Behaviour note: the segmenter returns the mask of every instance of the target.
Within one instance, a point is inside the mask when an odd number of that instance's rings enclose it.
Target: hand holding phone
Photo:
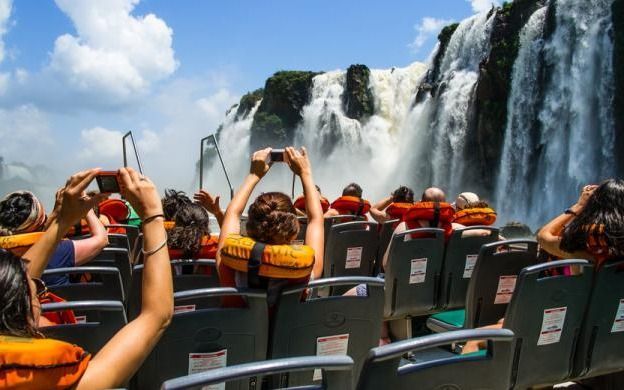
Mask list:
[[[120,188],[118,178],[118,171],[101,171],[96,175],[96,180],[100,193],[105,194],[120,193]]]
[[[269,160],[269,162],[284,162],[285,160],[285,150],[283,149],[272,149],[270,153]]]

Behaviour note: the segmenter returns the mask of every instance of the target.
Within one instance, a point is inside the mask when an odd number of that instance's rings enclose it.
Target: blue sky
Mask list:
[[[81,167],[93,165],[112,167],[119,164],[118,138],[125,129],[134,129],[148,161],[156,165],[162,155],[169,153],[175,162],[158,166],[165,179],[174,176],[176,169],[192,169],[193,158],[196,140],[214,131],[224,116],[224,112],[245,92],[262,86],[268,76],[280,69],[330,70],[344,68],[353,63],[363,63],[373,68],[388,68],[426,60],[434,46],[440,28],[451,21],[459,21],[490,5],[493,0],[343,1],[298,1],[96,0],[0,0],[0,136],[4,140],[0,146],[0,154],[6,161],[42,164],[62,177]]]

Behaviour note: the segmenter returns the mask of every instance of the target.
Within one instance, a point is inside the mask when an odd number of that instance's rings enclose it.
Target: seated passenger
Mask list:
[[[578,258],[591,260],[599,267],[604,261],[624,255],[624,180],[609,179],[598,185],[586,185],[583,189],[577,202],[560,215],[545,225],[539,232],[537,238],[542,249],[555,256],[562,258]]]
[[[42,203],[29,191],[18,191],[7,195],[0,203],[0,235],[7,236],[42,231],[46,226],[54,222],[61,210],[58,200],[52,213],[47,218]],[[85,217],[92,237],[80,240],[64,240],[60,241],[47,265],[47,269],[52,269],[84,265],[98,255],[108,244],[108,234],[104,226],[95,214],[93,210],[89,210]],[[44,277],[44,281],[51,286],[55,286],[69,283],[69,278],[65,276],[56,276],[52,277]]]
[[[296,210],[298,216],[306,216],[305,201],[305,196],[301,195],[294,201],[294,206]],[[322,209],[323,213],[327,212],[330,206],[329,201],[322,194],[320,187],[317,184],[315,187],[319,194]]]
[[[165,195],[162,199],[162,206],[166,221],[173,221],[178,210],[178,209],[184,205],[192,203],[191,199],[182,191],[178,191],[171,189],[165,189]]]
[[[497,215],[495,211],[491,208],[487,202],[480,200],[463,204],[461,208],[457,207],[454,215],[453,222],[466,226],[478,226],[476,225],[488,226],[493,225],[496,221]]]
[[[209,215],[207,210],[199,204],[195,203],[188,203],[180,206],[175,215],[174,220],[175,226],[170,229],[168,233],[168,245],[171,258],[181,258],[188,259],[201,258],[214,259],[216,254],[216,248],[217,240],[210,237],[209,220]]]
[[[163,227],[163,215],[160,200],[153,183],[130,168],[121,168],[119,179],[124,197],[132,203],[143,220],[145,266],[143,279],[141,312],[137,318],[126,325],[94,356],[75,345],[43,337],[36,325],[41,314],[41,307],[37,297],[45,290],[45,286],[39,279],[62,236],[103,198],[96,196],[83,196],[84,191],[97,174],[99,170],[89,170],[78,173],[70,178],[61,193],[60,207],[56,218],[52,220],[42,237],[20,258],[5,250],[0,251],[0,388],[39,389],[106,389],[124,386],[140,366],[162,334],[171,320],[173,309],[173,294],[171,273],[166,246],[166,233]]]
[[[454,203],[452,203],[453,208],[457,211],[463,210],[469,203],[473,203],[481,201],[478,195],[472,192],[461,192],[457,197]]]
[[[336,199],[324,215],[325,217],[329,217],[341,215],[347,215],[364,216],[370,209],[370,203],[362,198],[363,190],[357,183],[351,183],[345,187],[342,192],[342,196]]]
[[[306,210],[308,222],[304,244],[314,250],[313,267],[310,276],[297,279],[267,278],[262,276],[249,278],[247,273],[235,270],[224,264],[224,248],[228,239],[240,234],[240,218],[254,188],[269,170],[271,165],[267,161],[272,149],[268,148],[254,152],[251,161],[250,172],[230,203],[226,211],[219,239],[217,258],[217,263],[221,285],[229,287],[240,286],[245,287],[249,286],[266,288],[269,294],[268,299],[269,305],[273,306],[281,288],[288,284],[306,283],[309,278],[318,278],[322,275],[323,267],[324,235],[324,222],[318,192],[315,187],[310,163],[305,148],[298,150],[288,146],[285,150],[284,161],[301,180],[306,201]],[[248,236],[259,243],[274,245],[288,245],[298,236],[299,222],[289,195],[277,192],[270,192],[259,195],[249,207],[246,227]],[[234,300],[228,300],[226,305],[235,304]]]
[[[381,224],[394,219],[401,219],[405,213],[414,203],[414,193],[411,188],[404,186],[400,186],[389,196],[385,198],[371,207],[370,213],[374,220]]]

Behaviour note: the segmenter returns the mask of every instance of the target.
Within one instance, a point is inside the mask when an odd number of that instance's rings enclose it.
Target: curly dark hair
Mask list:
[[[4,249],[0,249],[0,334],[18,337],[42,337],[34,323],[31,300],[31,291],[27,276],[26,266],[24,262],[21,258]]]
[[[295,209],[290,198],[285,194],[278,192],[269,192],[258,196],[254,202],[249,206],[248,213],[248,219],[246,226],[248,236],[257,241],[268,244],[286,244],[290,243],[291,239],[298,234],[300,228]]]
[[[361,187],[361,186],[356,183],[350,183],[344,188],[342,192],[342,196],[353,196],[358,198],[362,198],[363,191]]]
[[[579,250],[586,250],[590,232],[589,229],[592,225],[604,226],[604,232],[607,244],[611,252],[620,255],[624,255],[624,180],[618,179],[609,179],[600,184],[588,200],[586,205],[576,218],[563,230],[560,248],[567,252],[573,252]]]
[[[392,201],[398,203],[413,203],[414,201],[414,191],[410,188],[406,186],[399,186],[392,194]]]
[[[9,232],[23,224],[26,220],[29,217],[34,200],[28,193],[21,192],[17,192],[11,194],[5,199],[0,202],[0,235],[9,235]],[[7,232],[3,234],[1,230],[6,230]]]
[[[200,250],[202,238],[210,234],[209,223],[209,214],[201,205],[193,203],[182,204],[177,211],[174,218],[175,226],[168,234],[168,247],[183,250],[184,256],[191,257]]]
[[[173,221],[177,212],[182,206],[194,203],[183,191],[177,191],[173,189],[165,189],[165,195],[162,199],[163,212],[165,216],[165,220]]]

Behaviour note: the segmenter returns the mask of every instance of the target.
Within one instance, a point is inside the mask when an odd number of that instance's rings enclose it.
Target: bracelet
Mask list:
[[[564,212],[564,214],[572,215],[576,217],[577,216],[579,215],[570,208],[567,208]]]
[[[155,215],[154,215],[144,219],[142,222],[142,224],[146,224],[158,218],[161,218],[165,219],[165,218],[164,214],[157,214]]]
[[[144,247],[142,249],[141,247],[141,252],[145,258],[146,257],[147,257],[154,254],[159,251],[167,245],[168,240],[168,236],[166,232],[165,233],[165,238],[162,243],[158,245],[155,249],[148,251],[146,251]]]

